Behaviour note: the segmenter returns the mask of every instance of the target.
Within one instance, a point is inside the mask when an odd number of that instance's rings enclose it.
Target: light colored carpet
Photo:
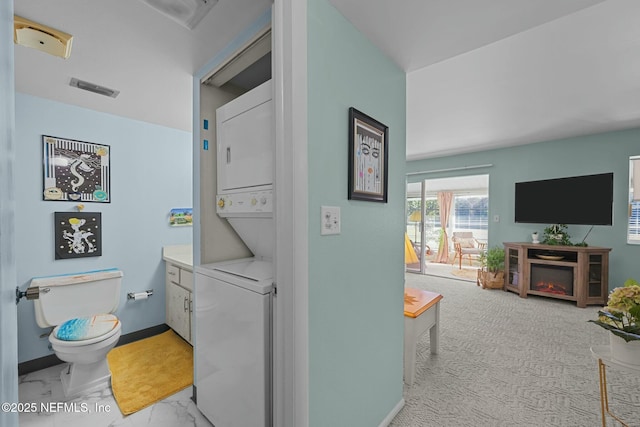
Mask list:
[[[535,427],[560,426],[585,427],[601,425],[597,361],[590,355],[590,346],[608,344],[607,331],[587,321],[595,318],[598,307],[576,308],[575,303],[540,297],[519,298],[516,294],[499,290],[486,291],[472,283],[407,273],[405,286],[419,288],[440,293],[445,297],[441,302],[441,321],[440,354],[430,355],[428,333],[419,341],[415,383],[404,390],[405,406],[391,423],[393,427],[407,426],[426,427],[466,426],[470,427],[519,426]],[[632,426],[640,427],[640,378],[629,373],[608,368],[610,409]],[[609,417],[606,425],[615,426],[615,421]]]
[[[122,413],[128,415],[153,404],[187,387],[193,383],[193,351],[191,346],[171,330],[161,334],[114,348],[108,353],[107,358],[112,375],[112,389],[114,397]]]

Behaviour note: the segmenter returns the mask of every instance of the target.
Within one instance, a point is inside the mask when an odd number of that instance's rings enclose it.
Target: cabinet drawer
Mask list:
[[[193,273],[189,271],[182,269],[180,269],[180,285],[191,292],[193,291]]]
[[[167,264],[166,271],[167,277],[168,277],[170,281],[176,284],[180,284],[180,270],[177,266],[169,264]]]

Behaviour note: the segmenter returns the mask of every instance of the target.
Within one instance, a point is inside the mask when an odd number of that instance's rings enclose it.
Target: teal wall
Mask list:
[[[404,278],[403,243],[405,180],[405,74],[367,40],[326,0],[308,0],[308,108],[309,222],[309,426],[354,427],[377,426],[402,399],[403,313],[403,284]],[[389,126],[389,171],[388,204],[347,200],[348,110],[352,106]],[[320,210],[322,205],[341,207],[341,235],[320,236]]]
[[[640,278],[640,245],[630,245],[626,244],[628,189],[628,156],[640,154],[640,128],[624,131],[612,132],[485,151],[475,153],[407,162],[407,172],[413,172],[491,164],[492,167],[451,172],[411,176],[409,180],[414,182],[424,178],[436,178],[445,176],[489,174],[489,245],[494,246],[506,241],[530,241],[532,232],[537,230],[541,235],[547,224],[515,224],[514,219],[514,182],[611,172],[614,172],[614,226],[595,226],[586,241],[590,246],[611,247],[609,284],[611,288],[619,286],[629,277]],[[568,230],[573,242],[580,242],[591,227],[579,225],[569,225]],[[500,215],[500,222],[492,222],[495,215]],[[540,203],[545,203],[544,194],[540,194]]]
[[[24,291],[33,277],[117,267],[124,272],[118,316],[122,322],[123,334],[165,323],[165,273],[162,246],[191,243],[192,227],[169,227],[168,219],[170,208],[190,207],[192,202],[191,133],[107,114],[18,93],[16,97],[16,155],[15,159],[16,239],[17,283]],[[74,212],[77,202],[42,201],[42,134],[109,145],[111,149],[111,203],[85,203],[85,212],[102,212],[102,257],[54,260],[53,216],[55,211]],[[47,347],[48,339],[38,337],[46,331],[35,324],[33,303],[24,299],[18,306],[18,357],[21,362],[53,354]],[[152,288],[155,294],[147,300],[134,302],[126,299],[127,292],[137,292]]]

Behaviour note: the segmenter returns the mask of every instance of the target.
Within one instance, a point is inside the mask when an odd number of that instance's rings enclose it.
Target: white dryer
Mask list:
[[[217,160],[217,194],[226,194],[241,191],[264,189],[271,189],[273,181],[274,118],[272,96],[272,84],[270,80],[224,105],[216,110]]]

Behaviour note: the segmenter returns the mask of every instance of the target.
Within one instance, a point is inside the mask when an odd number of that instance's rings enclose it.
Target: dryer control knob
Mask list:
[[[254,198],[252,198],[251,201],[251,205],[254,206],[257,204],[257,200]]]
[[[263,206],[264,205],[267,203],[267,199],[265,197],[261,197],[260,202]]]
[[[224,208],[225,204],[225,203],[224,199],[220,198],[217,203],[218,207],[220,208]]]

